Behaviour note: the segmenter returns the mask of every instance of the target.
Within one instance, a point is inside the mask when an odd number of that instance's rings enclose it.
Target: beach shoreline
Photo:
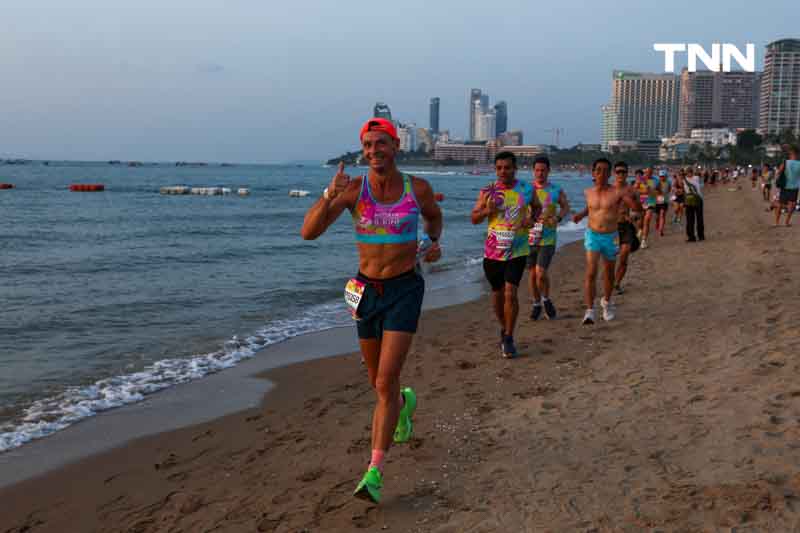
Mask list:
[[[383,502],[377,507],[352,498],[351,493],[369,455],[369,427],[373,396],[356,353],[290,365],[260,375],[277,385],[255,407],[196,425],[143,438],[0,490],[3,508],[0,531],[342,531],[387,529],[391,531],[731,531],[788,531],[800,521],[799,447],[800,391],[793,383],[798,364],[788,356],[799,338],[790,305],[800,295],[789,274],[800,266],[794,228],[772,228],[756,191],[706,191],[707,242],[687,244],[681,227],[670,226],[668,235],[632,257],[626,293],[618,298],[618,320],[581,327],[583,252],[578,243],[561,248],[553,263],[553,299],[560,312],[558,321],[529,322],[525,297],[516,338],[522,357],[512,361],[500,359],[496,327],[487,298],[426,312],[402,378],[417,389],[420,401],[412,442],[389,451]]]

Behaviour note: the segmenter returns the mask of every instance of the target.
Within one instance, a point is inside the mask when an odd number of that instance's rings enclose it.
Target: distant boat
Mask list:
[[[288,192],[290,197],[305,197],[309,195],[311,191],[298,189],[293,189]]]

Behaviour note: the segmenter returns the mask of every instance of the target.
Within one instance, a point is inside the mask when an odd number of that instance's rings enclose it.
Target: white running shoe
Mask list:
[[[591,325],[595,323],[595,311],[592,307],[592,309],[587,309],[584,316],[582,323],[584,325]]]
[[[641,242],[640,246],[642,249],[646,249],[648,247],[647,242],[646,240],[642,239]]]
[[[608,301],[604,298],[601,298],[600,304],[602,309],[602,316],[605,321],[612,321],[615,317],[615,310],[613,302]]]

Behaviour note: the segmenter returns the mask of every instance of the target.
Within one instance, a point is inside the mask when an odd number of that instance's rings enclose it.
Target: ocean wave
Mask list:
[[[186,358],[167,358],[149,365],[140,371],[99,380],[89,386],[71,387],[57,395],[35,401],[29,406],[13,421],[0,425],[0,453],[19,447],[30,441],[45,437],[72,425],[77,422],[111,409],[142,401],[149,395],[181,383],[189,382],[234,366],[243,360],[251,358],[261,349],[299,335],[346,325],[351,322],[343,303],[330,303],[313,306],[294,319],[275,320],[244,340],[235,336],[224,344],[223,349]]]

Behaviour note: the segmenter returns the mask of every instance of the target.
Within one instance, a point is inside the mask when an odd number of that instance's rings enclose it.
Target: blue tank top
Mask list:
[[[785,189],[796,189],[800,188],[800,160],[787,160],[785,166],[786,184]]]

